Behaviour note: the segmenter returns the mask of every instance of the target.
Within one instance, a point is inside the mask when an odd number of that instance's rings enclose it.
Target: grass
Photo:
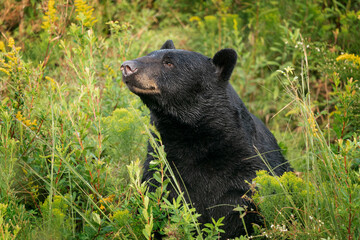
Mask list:
[[[150,134],[149,111],[122,83],[119,69],[123,60],[136,58],[159,48],[166,39],[173,39],[177,47],[197,51],[211,57],[219,48],[232,47],[239,53],[239,60],[232,78],[232,84],[251,111],[261,118],[275,134],[286,156],[300,177],[290,174],[278,179],[261,172],[251,186],[256,186],[254,200],[264,218],[264,228],[259,228],[252,238],[260,239],[266,236],[278,239],[356,239],[360,237],[359,152],[359,118],[358,52],[360,48],[355,41],[344,41],[350,32],[356,38],[356,29],[357,5],[353,3],[342,8],[339,2],[323,7],[319,1],[297,1],[284,8],[281,1],[236,4],[230,1],[216,1],[193,4],[190,9],[186,0],[170,4],[166,1],[149,6],[140,1],[124,2],[116,4],[105,1],[92,8],[88,2],[78,0],[75,5],[66,1],[54,2],[39,1],[23,7],[26,18],[21,19],[22,28],[3,33],[0,42],[0,173],[0,239],[153,239],[155,233],[165,234],[168,239],[218,239],[222,224],[218,219],[200,228],[195,209],[183,197],[183,193],[173,201],[168,201],[166,188],[170,183],[179,189],[168,164],[161,140]],[[157,151],[157,159],[153,166],[159,171],[153,176],[161,185],[155,193],[147,193],[145,184],[141,182],[141,162],[145,157],[148,138]],[[335,32],[340,42],[334,42],[327,32]],[[307,9],[306,13],[301,11],[294,14],[294,9]],[[333,28],[337,23],[342,26],[338,32]],[[338,18],[340,14],[341,22],[331,22]],[[10,4],[0,10],[10,9]],[[309,19],[301,24],[299,19]],[[36,25],[43,27],[36,31]]]

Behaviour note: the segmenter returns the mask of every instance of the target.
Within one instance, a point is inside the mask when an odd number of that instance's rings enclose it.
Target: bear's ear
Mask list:
[[[215,54],[212,60],[214,65],[216,66],[216,71],[219,77],[220,82],[221,81],[227,81],[229,80],[236,63],[237,59],[237,54],[235,50],[231,49],[222,49]]]
[[[163,45],[161,48],[162,49],[175,49],[175,48],[174,44],[172,40],[167,40]]]

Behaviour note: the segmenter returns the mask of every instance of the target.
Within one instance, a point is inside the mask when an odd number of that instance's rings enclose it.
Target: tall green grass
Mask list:
[[[311,99],[311,90],[309,82],[309,69],[306,49],[304,41],[302,45],[304,54],[301,71],[298,76],[294,75],[294,69],[289,67],[282,71],[287,94],[294,100],[291,106],[298,112],[306,147],[304,157],[306,168],[300,179],[293,174],[285,174],[281,177],[272,177],[262,171],[254,181],[257,186],[254,200],[263,210],[266,226],[261,235],[278,239],[294,238],[299,239],[356,239],[360,238],[359,226],[360,196],[359,169],[355,158],[358,154],[360,144],[359,137],[355,134],[346,140],[329,137],[331,143],[326,137],[327,129],[321,128],[316,121],[317,117],[312,110],[313,106]],[[344,93],[338,93],[345,97],[347,91],[348,97],[352,99],[353,85],[349,82]],[[333,114],[347,114],[342,111]],[[343,125],[349,124],[344,118]]]
[[[252,186],[256,186],[254,200],[264,218],[265,224],[253,238],[268,236],[278,239],[294,238],[303,239],[359,239],[359,160],[358,111],[359,107],[357,55],[346,55],[337,61],[340,50],[357,49],[357,41],[346,41],[346,34],[357,36],[357,13],[335,1],[323,9],[321,3],[300,1],[289,3],[261,1],[255,4],[221,1],[198,3],[189,5],[185,2],[170,4],[166,1],[149,6],[140,1],[125,1],[115,5],[107,1],[97,4],[93,12],[87,1],[76,1],[77,7],[62,1],[40,2],[36,1],[25,7],[21,24],[26,29],[1,34],[0,46],[0,239],[154,239],[154,233],[165,234],[168,239],[217,239],[221,230],[221,219],[208,224],[202,230],[196,220],[198,215],[180,191],[179,198],[172,201],[166,199],[169,183],[175,189],[179,189],[170,168],[159,135],[156,139],[150,131],[156,132],[149,124],[149,110],[122,84],[119,67],[124,60],[136,58],[156,49],[168,38],[173,38],[178,47],[197,51],[210,56],[220,48],[231,47],[239,52],[239,62],[231,82],[251,111],[262,118],[275,133],[287,157],[301,177],[289,173],[281,178],[274,178],[261,172]],[[147,192],[146,184],[141,182],[141,162],[145,157],[148,138],[157,152],[153,167],[159,170],[153,177],[159,181],[160,187],[154,194]],[[332,43],[333,35],[340,40],[339,45],[328,46],[321,41]],[[341,25],[341,29],[336,33],[335,24]],[[306,9],[300,11],[293,14],[292,9]],[[301,25],[298,20],[309,19]],[[37,12],[45,7],[45,14]],[[275,69],[284,69],[282,75]]]

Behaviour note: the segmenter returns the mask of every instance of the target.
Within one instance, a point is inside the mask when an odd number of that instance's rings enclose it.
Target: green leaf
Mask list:
[[[100,215],[94,212],[92,212],[92,217],[93,221],[99,225],[101,225],[101,220]]]

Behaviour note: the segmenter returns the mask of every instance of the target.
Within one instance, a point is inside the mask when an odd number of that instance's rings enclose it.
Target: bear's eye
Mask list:
[[[169,60],[165,60],[164,59],[163,64],[168,67],[173,67],[174,66],[173,63],[172,64]]]

